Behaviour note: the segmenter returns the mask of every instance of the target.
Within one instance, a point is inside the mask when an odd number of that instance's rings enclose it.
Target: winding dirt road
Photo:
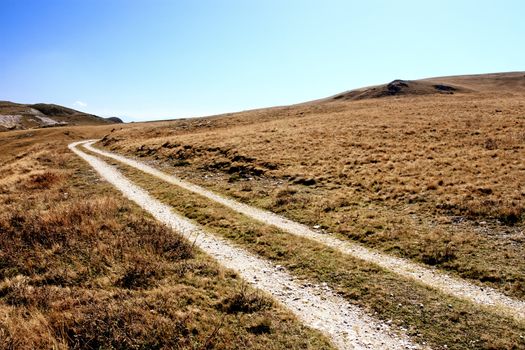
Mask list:
[[[247,216],[295,235],[311,239],[344,253],[379,266],[402,276],[410,278],[420,283],[452,296],[464,299],[483,306],[491,308],[493,312],[513,317],[519,321],[525,321],[525,302],[511,298],[496,290],[488,287],[480,287],[459,278],[452,277],[442,272],[409,261],[372,250],[358,244],[339,239],[329,234],[321,233],[306,226],[267,211],[253,207],[225,197],[199,186],[180,179],[141,162],[110,152],[98,149],[92,146],[97,140],[89,140],[84,143],[84,147],[91,152],[113,159],[170,183],[214,201]]]
[[[334,294],[329,288],[314,285],[304,286],[283,269],[272,264],[201,229],[187,219],[173,212],[170,207],[153,198],[144,190],[133,183],[112,166],[97,157],[81,151],[78,146],[84,145],[93,152],[102,153],[90,146],[94,141],[81,141],[70,144],[69,148],[97,171],[100,176],[120,191],[124,196],[133,201],[160,221],[193,242],[201,249],[216,259],[224,266],[237,271],[244,279],[263,291],[270,294],[298,317],[305,325],[319,330],[328,336],[339,349],[416,349],[421,347],[414,344],[404,334],[395,334],[389,326],[370,317],[357,307],[348,303],[342,298]],[[144,166],[135,161],[136,166]]]

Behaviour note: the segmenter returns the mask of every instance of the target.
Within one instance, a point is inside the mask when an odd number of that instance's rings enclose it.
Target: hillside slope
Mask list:
[[[253,110],[205,118],[131,124],[107,134],[97,146],[117,153],[138,158],[178,178],[249,206],[268,211],[307,226],[325,240],[335,238],[411,262],[465,281],[486,290],[490,288],[522,302],[525,298],[525,177],[523,160],[525,156],[525,73],[503,73],[485,75],[435,78],[412,81],[397,81],[377,87],[360,89],[360,96],[354,93],[334,100],[329,98],[295,105]],[[372,311],[378,318],[410,330],[414,340],[438,348],[459,349],[502,349],[525,348],[524,339],[513,329],[523,329],[523,321],[506,321],[474,304],[460,306],[461,298],[439,295],[410,280],[387,274],[376,263],[363,266],[363,262],[316,245],[310,240],[249,221],[244,215],[233,218],[228,210],[178,189],[137,170],[121,167],[123,171],[152,194],[211,230],[307,279],[309,283],[325,283],[353,303]],[[505,321],[513,325],[505,329],[499,328]]]
[[[512,72],[508,73],[502,73],[456,76],[441,77],[416,80],[403,80],[397,79],[389,83],[385,84],[346,91],[330,97],[326,100],[330,101],[335,100],[361,100],[373,98],[380,98],[396,96],[447,95],[462,93],[509,93],[513,94],[520,93],[525,93],[525,73],[521,72]]]
[[[497,307],[486,307],[421,282],[421,275],[411,279],[383,263],[393,258],[466,283],[487,294],[489,289],[523,304],[525,300],[525,134],[524,73],[506,73],[480,76],[450,77],[395,82],[404,93],[357,99],[325,99],[297,105],[261,109],[204,118],[128,124],[117,127],[111,124],[3,132],[0,147],[0,205],[6,207],[0,219],[4,281],[0,284],[0,308],[7,316],[0,320],[1,349],[20,343],[26,348],[49,348],[53,344],[121,344],[125,347],[236,348],[232,344],[267,350],[286,348],[330,348],[322,335],[306,328],[282,306],[287,306],[246,288],[265,286],[275,273],[266,267],[261,274],[246,279],[215,264],[191,240],[194,254],[180,258],[175,252],[185,252],[172,245],[175,233],[157,225],[65,148],[75,140],[102,138],[95,146],[131,157],[187,183],[186,188],[84,147],[85,152],[106,162],[149,195],[210,233],[264,260],[301,281],[302,291],[319,285],[363,310],[366,314],[407,335],[414,344],[437,349],[525,349],[525,323]],[[232,199],[246,208],[260,210],[303,225],[313,240],[223,204]],[[374,251],[374,261],[340,250],[345,245]],[[219,194],[222,202],[188,189],[191,184]],[[425,93],[439,84],[458,88],[450,93]],[[309,306],[307,298],[291,297],[302,310]],[[365,336],[371,333],[349,321],[348,325]],[[274,298],[290,297],[290,289]],[[329,321],[337,318],[334,312],[326,314]],[[326,298],[316,304],[324,308]]]
[[[115,123],[121,121],[114,118],[104,118],[82,112],[72,109],[53,104],[21,104],[5,101],[0,101],[0,131],[13,130],[18,130],[47,127],[70,125],[95,125]]]
[[[519,261],[524,249],[512,243],[514,239],[522,239],[525,222],[525,180],[523,171],[525,123],[525,73],[502,73],[485,75],[434,78],[408,82],[401,94],[380,97],[369,92],[368,98],[325,99],[298,105],[255,110],[214,117],[136,125],[108,134],[102,144],[110,150],[155,160],[169,165],[179,176],[294,219],[310,226],[320,226],[359,242],[413,259],[501,289],[514,296],[525,297],[524,264]],[[421,94],[421,91],[440,84],[458,88],[452,93]],[[431,247],[449,247],[450,235],[454,231],[454,256],[434,252]]]

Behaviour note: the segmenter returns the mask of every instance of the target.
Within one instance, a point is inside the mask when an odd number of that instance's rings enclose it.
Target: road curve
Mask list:
[[[173,212],[170,207],[153,198],[143,189],[133,183],[112,166],[95,156],[89,155],[76,147],[87,142],[81,141],[70,144],[69,148],[98,172],[100,176],[116,188],[126,197],[137,204],[159,221],[181,234],[226,267],[235,270],[246,280],[264,292],[268,293],[290,310],[306,325],[322,332],[328,336],[339,349],[417,349],[421,347],[413,343],[404,334],[395,334],[389,326],[367,315],[363,311],[332,292],[329,288],[316,285],[303,285],[283,269],[246,251],[202,230],[187,219]]]
[[[321,233],[306,226],[268,211],[253,207],[225,197],[199,186],[180,179],[141,162],[110,152],[93,147],[93,143],[98,140],[88,140],[83,147],[92,152],[113,159],[177,186],[200,195],[236,211],[266,224],[274,226],[289,233],[314,240],[343,253],[377,265],[402,276],[410,278],[420,283],[438,290],[446,294],[472,302],[490,308],[494,313],[510,316],[521,322],[525,321],[525,302],[511,298],[492,288],[477,286],[462,279],[450,276],[444,273],[407,260],[369,249],[359,244],[339,239],[329,234]]]

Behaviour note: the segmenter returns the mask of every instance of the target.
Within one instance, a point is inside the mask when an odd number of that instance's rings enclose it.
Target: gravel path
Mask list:
[[[404,335],[394,334],[387,325],[372,318],[356,307],[335,294],[327,286],[303,285],[280,266],[276,266],[221,239],[205,232],[185,218],[173,212],[169,206],[163,204],[149,195],[146,191],[131,182],[112,166],[98,158],[80,151],[77,147],[86,141],[71,143],[69,148],[88,163],[106,180],[120,191],[128,198],[150,213],[158,220],[195,243],[202,250],[215,258],[224,266],[237,271],[244,279],[272,296],[290,310],[306,325],[319,330],[331,338],[334,344],[341,349],[417,349],[421,347],[414,344]]]
[[[219,195],[211,191],[168,174],[141,162],[110,152],[97,149],[92,146],[95,141],[91,140],[84,145],[89,151],[111,158],[175,185],[198,194],[266,224],[272,225],[292,234],[311,239],[355,257],[375,264],[402,276],[414,279],[420,283],[441,291],[452,296],[468,300],[481,305],[490,307],[495,312],[513,317],[519,321],[525,321],[525,302],[511,298],[492,288],[478,286],[456,277],[452,277],[439,271],[399,258],[372,250],[355,243],[339,239],[329,234],[323,233],[265,210],[259,209]]]

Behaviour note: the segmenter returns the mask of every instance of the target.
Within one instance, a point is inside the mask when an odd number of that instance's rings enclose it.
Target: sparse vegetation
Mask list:
[[[255,221],[213,202],[169,184],[161,180],[114,161],[109,161],[122,170],[125,175],[183,215],[206,227],[207,231],[220,235],[241,245],[248,250],[285,267],[306,283],[326,283],[346,299],[362,307],[374,316],[403,329],[418,342],[429,344],[437,348],[462,349],[513,349],[525,346],[521,335],[525,330],[525,326],[514,320],[497,314],[491,311],[454,298],[359,260],[340,253],[315,242],[294,236]],[[445,233],[435,233],[425,237],[421,245],[421,255],[434,265],[440,262],[455,261],[455,247],[460,244],[461,237]],[[241,311],[246,312],[268,306],[268,302],[257,295],[241,291],[223,300],[219,307],[233,313]],[[442,235],[447,236],[445,244],[441,240]]]
[[[143,349],[180,348],[188,349],[237,348],[270,349],[293,348],[332,348],[323,336],[304,327],[286,311],[246,285],[231,271],[223,269],[180,236],[145,215],[118,195],[81,161],[61,148],[66,145],[50,147],[44,143],[23,146],[15,156],[3,155],[1,169],[8,176],[0,180],[0,313],[0,349],[96,349],[103,348],[122,349],[139,348]]]
[[[385,99],[349,99],[344,96],[310,104],[251,111],[201,119],[116,126],[106,125],[3,132],[0,148],[0,308],[0,349],[37,348],[189,348],[196,349],[227,348],[331,348],[324,336],[305,327],[278,304],[240,280],[234,272],[222,268],[181,237],[155,221],[120,196],[65,147],[70,141],[105,136],[99,146],[147,160],[188,180],[343,238],[445,270],[483,286],[492,286],[516,298],[525,299],[524,224],[525,107],[523,100],[523,75],[509,77],[449,78],[420,85],[431,94],[410,94],[412,81],[395,81]],[[439,348],[460,349],[524,349],[525,325],[492,310],[448,296],[308,240],[295,237],[255,221],[124,166],[125,174],[176,210],[215,233],[264,258],[281,265],[306,283],[324,283],[370,314],[406,332],[413,340]]]
[[[524,231],[525,197],[523,160],[525,156],[525,107],[521,98],[522,84],[521,76],[508,78],[507,90],[496,80],[497,88],[491,87],[491,79],[473,78],[450,78],[445,84],[466,86],[473,90],[468,93],[440,94],[346,102],[342,100],[243,112],[222,117],[168,122],[126,129],[106,136],[100,146],[130,155],[147,157],[166,169],[188,180],[311,226],[316,226],[373,248],[428,264],[500,289],[510,295],[521,298],[525,297]],[[260,169],[259,173],[237,172],[239,165]],[[173,167],[182,158],[186,166]]]

